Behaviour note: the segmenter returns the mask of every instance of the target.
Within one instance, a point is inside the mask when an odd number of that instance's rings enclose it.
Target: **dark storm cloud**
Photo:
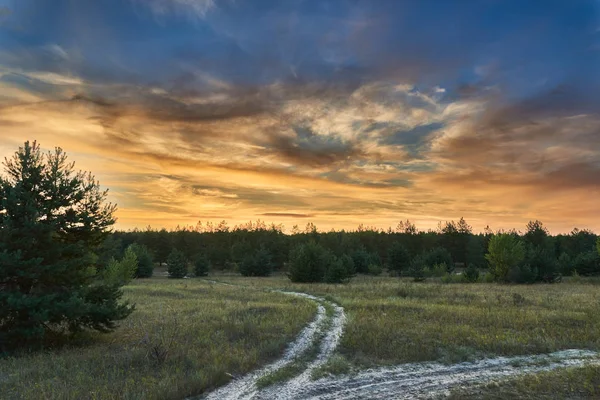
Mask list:
[[[329,165],[347,162],[365,155],[354,143],[345,142],[337,137],[325,137],[314,133],[310,128],[302,127],[293,127],[294,137],[274,136],[270,144],[269,150],[278,154],[284,159],[289,161],[299,166],[305,165],[312,166],[318,166]]]

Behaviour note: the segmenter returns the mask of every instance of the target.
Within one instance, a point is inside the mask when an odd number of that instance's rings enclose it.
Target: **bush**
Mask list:
[[[495,277],[493,273],[489,272],[483,272],[485,273],[481,274],[480,273],[479,282],[488,283],[492,283],[495,281]]]
[[[333,258],[326,270],[324,280],[327,283],[345,283],[349,281],[354,274],[354,266],[352,260],[349,256],[345,255],[340,258]]]
[[[375,265],[383,267],[382,261],[378,254],[375,252],[371,252],[373,253],[369,253],[369,266],[371,265]]]
[[[185,256],[180,250],[174,249],[169,255],[167,259],[167,267],[169,278],[180,279],[186,276],[188,271],[187,260]]]
[[[409,270],[409,276],[412,276],[415,282],[417,282],[425,280],[425,271],[427,267],[425,257],[423,254],[414,258],[412,262],[411,261],[411,266]]]
[[[210,268],[210,264],[207,257],[203,254],[200,254],[195,257],[194,262],[194,272],[196,277],[207,276]]]
[[[600,275],[600,255],[595,251],[591,251],[578,254],[573,261],[573,270],[577,272],[578,275],[583,276],[591,276]]]
[[[469,264],[468,266],[463,273],[464,278],[466,282],[473,283],[478,281],[480,277],[480,273],[479,270],[475,264]]]
[[[417,281],[422,281],[428,276],[435,276],[440,277],[447,273],[452,273],[454,269],[454,264],[449,251],[441,247],[437,247],[429,251],[427,251],[414,258],[411,263],[408,272],[409,276],[412,276]]]
[[[111,233],[100,245],[96,251],[98,258],[96,263],[99,271],[104,270],[112,259],[121,259],[124,254],[124,250],[122,240],[115,235]]]
[[[441,263],[443,264],[439,264],[431,266],[426,266],[424,269],[424,275],[427,277],[442,277],[448,274],[448,269],[445,263]]]
[[[367,252],[365,248],[361,246],[361,247],[353,252],[351,256],[353,260],[354,265],[356,273],[366,274],[368,273],[368,269],[371,262],[372,256]]]
[[[533,268],[528,264],[523,264],[511,268],[505,280],[507,282],[522,284],[528,284],[535,283],[537,280],[538,274],[537,270]]]
[[[444,283],[448,284],[453,283],[466,283],[467,281],[464,275],[451,273],[446,272],[442,277],[441,281]]]
[[[402,244],[398,242],[394,242],[391,247],[389,251],[388,258],[388,268],[390,272],[397,275],[401,275],[402,271],[407,271],[410,267],[410,263],[411,261],[410,256],[406,248]]]
[[[135,278],[148,278],[153,276],[154,265],[152,257],[147,247],[137,243],[130,245],[129,247],[135,254],[137,258],[137,268],[135,272]]]
[[[291,251],[290,255],[288,276],[292,282],[299,282],[308,283],[312,282],[343,283],[348,281],[355,273],[355,267],[353,258],[346,255],[337,258],[329,251],[322,246],[310,240],[309,242],[298,246]]]
[[[355,268],[353,258],[348,255],[345,254],[340,257],[340,259],[349,277],[352,277],[356,275],[356,270]]]
[[[383,271],[383,267],[381,265],[377,264],[370,264],[368,267],[368,274],[373,276],[377,276],[381,275]]]
[[[262,247],[253,254],[249,254],[244,258],[239,267],[240,273],[244,276],[269,276],[272,272],[273,268],[271,255],[267,249],[261,246]]]
[[[485,241],[483,237],[479,235],[471,235],[467,243],[466,256],[466,265],[472,265],[476,268],[486,268],[485,249]]]
[[[505,282],[509,281],[509,273],[515,268],[519,266],[525,257],[525,249],[523,244],[516,236],[509,234],[499,234],[491,237],[488,247],[488,252],[486,258],[490,264],[492,273],[494,274],[495,280]]]
[[[454,263],[451,255],[449,251],[442,247],[437,247],[424,254],[425,266],[430,268],[434,266],[444,264],[446,267],[448,272],[450,273],[454,271]]]
[[[137,257],[133,250],[129,247],[126,251],[123,258],[119,261],[112,259],[107,267],[103,272],[103,279],[107,284],[120,286],[128,284],[133,279],[138,268],[138,264]]]
[[[563,252],[559,257],[557,263],[558,261],[558,267],[559,271],[562,275],[569,276],[573,274],[574,272],[573,260],[572,259],[566,252]]]
[[[306,283],[315,282],[322,282],[333,255],[320,245],[311,240],[305,244],[300,245],[294,248],[290,253],[289,266],[289,271],[288,276],[292,282]]]
[[[530,271],[524,270],[525,275],[527,275],[527,279],[529,279],[529,273],[534,274],[534,281],[540,281],[550,283],[560,280],[560,274],[558,270],[558,262],[554,255],[553,249],[549,246],[529,246],[524,262],[528,267]]]
[[[237,264],[241,264],[247,256],[253,252],[253,248],[249,242],[243,240],[241,241],[237,241],[232,245],[230,250],[231,256],[231,260]]]

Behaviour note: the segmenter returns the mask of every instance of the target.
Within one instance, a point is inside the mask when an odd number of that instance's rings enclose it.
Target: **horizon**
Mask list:
[[[199,221],[195,224],[183,225],[168,228],[164,227],[155,228],[149,225],[143,228],[137,227],[125,229],[115,228],[112,232],[158,232],[164,230],[170,232],[182,231],[204,233],[230,232],[238,230],[254,231],[259,230],[277,230],[286,235],[303,234],[314,232],[321,234],[326,233],[349,233],[368,232],[410,234],[404,229],[410,225],[415,229],[414,234],[428,233],[443,234],[442,230],[445,224],[457,224],[460,220],[439,221],[434,228],[421,228],[409,220],[401,221],[395,226],[379,227],[360,224],[353,228],[348,229],[344,228],[339,229],[333,228],[321,229],[315,224],[308,220],[304,225],[296,224],[290,228],[281,223],[269,222],[260,219],[255,221],[248,221],[232,225],[227,220],[213,221]],[[473,229],[469,222],[461,218],[472,229],[468,234],[477,235],[508,233],[515,233],[523,236],[527,231],[527,226],[522,229],[515,227],[508,229],[502,228],[494,229],[493,227],[487,226],[480,230]],[[572,235],[580,233],[589,233],[596,235],[594,231],[589,229],[574,227],[568,232],[551,232],[542,221],[532,220],[528,222],[541,222],[541,227],[547,230],[550,236],[567,235]]]
[[[596,1],[473,1],[457,3],[428,1],[373,2],[357,0],[322,1],[164,0],[51,1],[0,0],[0,159],[10,155],[27,140],[37,140],[44,149],[62,147],[79,169],[91,171],[109,192],[109,200],[118,205],[116,230],[194,226],[199,221],[227,221],[230,227],[257,220],[284,225],[287,233],[312,221],[321,232],[356,229],[360,225],[386,229],[408,219],[421,231],[434,230],[440,222],[465,219],[477,234],[485,228],[522,231],[529,220],[541,220],[553,235],[577,229],[600,232],[600,3]]]

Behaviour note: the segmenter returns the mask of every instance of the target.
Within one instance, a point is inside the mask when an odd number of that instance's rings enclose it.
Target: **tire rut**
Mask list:
[[[204,399],[211,400],[258,399],[279,399],[296,398],[295,393],[300,390],[302,386],[309,382],[312,371],[325,363],[335,350],[342,335],[345,322],[345,316],[343,308],[323,298],[304,293],[284,291],[273,291],[286,295],[306,298],[317,303],[317,311],[315,319],[305,328],[301,332],[292,344],[288,346],[282,358],[258,370],[233,380],[228,384],[208,394]],[[261,389],[257,388],[257,383],[260,379],[277,371],[293,363],[309,350],[314,343],[318,339],[319,352],[314,360],[310,361],[301,374],[280,385],[275,385]],[[333,309],[333,315],[328,317],[326,307]],[[216,284],[221,282],[215,281],[207,281]]]
[[[514,357],[500,357],[449,365],[434,362],[403,364],[393,367],[386,367],[361,371],[356,374],[312,380],[311,376],[314,370],[327,362],[337,348],[344,331],[346,316],[342,307],[323,298],[304,293],[272,290],[282,294],[306,298],[316,303],[318,308],[315,319],[305,328],[288,348],[282,358],[258,370],[233,381],[202,398],[210,400],[244,399],[249,400],[290,400],[295,399],[320,400],[367,399],[437,399],[447,397],[452,389],[464,387],[473,387],[493,381],[530,373],[534,373],[572,366],[581,366],[589,363],[600,365],[600,356],[597,352],[582,350],[566,350],[548,354]],[[318,341],[318,354],[305,365],[301,373],[289,380],[259,389],[256,383],[262,378],[291,364],[308,351]],[[327,316],[326,307],[333,311]]]
[[[476,386],[493,381],[530,373],[534,373],[572,366],[580,366],[587,363],[600,364],[598,353],[584,350],[567,350],[549,354],[523,357],[503,357],[481,360],[476,362],[447,365],[436,363],[421,363],[400,365],[396,367],[368,370],[355,375],[336,378],[327,378],[312,382],[297,393],[297,399],[325,400],[360,399],[406,399],[423,398],[430,399],[447,397],[453,388]]]
[[[274,385],[266,388],[256,394],[255,399],[267,400],[270,399],[279,399],[283,400],[290,399],[296,399],[301,390],[311,383],[311,376],[313,371],[327,362],[337,347],[342,336],[346,320],[345,314],[343,308],[333,303],[317,297],[310,296],[313,300],[318,301],[327,302],[329,306],[333,308],[333,314],[329,320],[329,325],[325,331],[319,345],[319,352],[316,358],[307,365],[305,370],[299,375],[283,383]]]

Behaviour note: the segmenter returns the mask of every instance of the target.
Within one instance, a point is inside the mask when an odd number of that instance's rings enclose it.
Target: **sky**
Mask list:
[[[0,158],[8,156],[27,140],[36,140],[45,148],[62,147],[79,168],[93,172],[119,207],[117,229],[173,227],[226,219],[230,226],[256,219],[284,224],[286,230],[312,222],[321,230],[355,228],[360,224],[387,229],[408,218],[423,230],[463,216],[476,230],[523,228],[529,220],[540,219],[554,234],[576,228],[600,231],[600,2],[596,0],[479,0],[475,1],[415,0],[0,0]]]

